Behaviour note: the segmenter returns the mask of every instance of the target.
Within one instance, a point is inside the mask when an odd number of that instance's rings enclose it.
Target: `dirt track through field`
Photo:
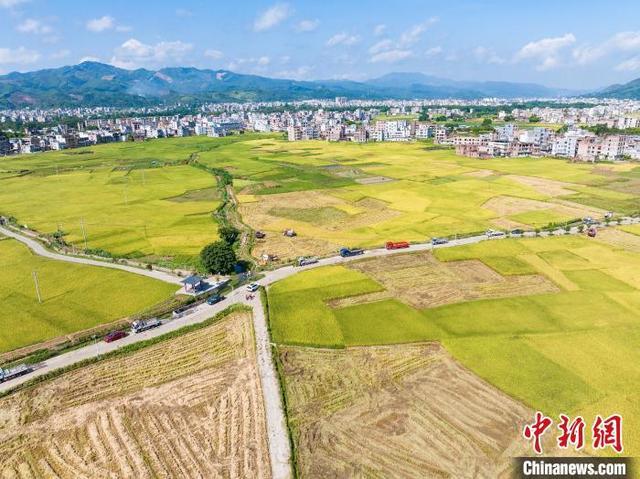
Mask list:
[[[33,477],[91,478],[124,477],[148,478],[153,477],[271,477],[262,395],[256,365],[253,333],[249,313],[236,313],[212,326],[144,349],[134,354],[97,363],[12,395],[0,400],[0,477],[22,478]]]
[[[509,477],[512,457],[526,454],[527,445],[521,438],[521,427],[533,414],[526,407],[497,390],[461,366],[437,342],[417,345],[403,345],[325,350],[295,347],[281,348],[280,355],[285,373],[289,412],[301,477],[431,477],[484,478]]]

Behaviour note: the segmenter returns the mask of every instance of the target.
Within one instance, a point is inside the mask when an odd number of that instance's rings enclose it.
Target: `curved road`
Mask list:
[[[0,383],[0,392],[4,392],[30,379],[69,365],[113,351],[123,346],[162,335],[189,325],[204,321],[233,304],[242,303],[251,306],[256,340],[256,352],[265,408],[267,433],[273,479],[286,479],[292,477],[289,439],[278,379],[271,351],[271,341],[260,295],[256,294],[254,300],[247,300],[245,288],[236,288],[223,301],[212,306],[205,303],[192,308],[190,314],[178,319],[167,321],[160,327],[138,334],[132,334],[118,341],[111,343],[100,342],[47,359],[32,373],[5,383]],[[489,238],[485,235],[452,240],[445,244],[433,247],[430,243],[412,245],[408,248],[396,250],[376,249],[366,251],[363,255],[345,258],[338,256],[321,259],[317,263],[303,267],[286,266],[266,273],[264,277],[256,282],[264,287],[302,271],[328,265],[334,265],[371,257],[376,257],[471,244],[487,240],[504,238]],[[154,278],[171,283],[179,284],[180,278],[158,271],[151,271],[123,265],[102,262],[85,258],[72,257],[50,252],[36,241],[0,226],[0,233],[20,241],[28,246],[37,254],[51,259],[117,269]],[[535,236],[535,233],[525,233],[524,236]],[[578,229],[572,229],[571,233],[576,234]]]
[[[52,252],[47,249],[39,242],[34,239],[22,235],[4,227],[0,226],[0,234],[7,236],[23,243],[29,247],[33,252],[41,256],[51,259],[80,264],[84,264],[121,270],[149,277],[166,282],[176,284],[180,284],[181,278],[165,272],[154,270],[148,270],[131,266],[79,257],[70,256]]]

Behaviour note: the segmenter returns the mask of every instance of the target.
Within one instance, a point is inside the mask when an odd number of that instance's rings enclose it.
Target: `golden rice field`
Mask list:
[[[145,478],[166,477],[190,477],[271,478],[262,395],[257,370],[251,319],[248,313],[233,313],[227,317],[205,328],[147,347],[136,352],[86,366],[0,399],[0,478],[102,478],[125,477]]]
[[[581,236],[495,240],[460,247],[436,249],[434,253],[419,253],[364,259],[346,265],[320,268],[302,273],[274,284],[269,290],[270,320],[274,341],[282,345],[341,348],[439,341],[453,357],[480,377],[530,408],[540,410],[556,417],[561,413],[584,416],[588,423],[596,415],[622,414],[625,422],[625,453],[632,456],[640,453],[640,398],[635,386],[640,380],[640,237],[619,229],[606,229],[593,239]]]

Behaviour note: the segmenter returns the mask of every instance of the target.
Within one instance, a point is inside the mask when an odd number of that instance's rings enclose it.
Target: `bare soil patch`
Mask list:
[[[534,415],[526,407],[488,384],[461,366],[437,343],[328,350],[293,347],[281,348],[279,355],[283,365],[290,418],[301,477],[431,477],[484,478],[510,477],[513,457],[525,454],[527,445],[521,438],[522,426]]]
[[[414,254],[375,258],[353,263],[348,266],[366,274],[382,284],[390,295],[418,309],[430,308],[460,302],[491,298],[500,298],[554,292],[559,291],[556,285],[541,275],[517,275],[503,276],[479,260],[471,260],[448,262],[440,262],[428,251]]]
[[[16,478],[28,477],[95,478],[131,477],[141,478],[162,477],[271,477],[262,397],[256,364],[251,319],[247,313],[236,313],[211,326],[147,348],[133,354],[96,363],[0,400],[0,476]]]

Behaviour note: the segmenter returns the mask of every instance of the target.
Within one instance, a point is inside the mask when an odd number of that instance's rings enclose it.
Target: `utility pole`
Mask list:
[[[41,305],[42,302],[40,290],[37,276],[37,272],[34,270],[32,273],[33,278],[35,286],[36,293],[37,295],[38,301]]]
[[[84,224],[84,220],[85,219],[81,218],[80,223],[84,240],[84,248],[86,251],[87,247],[87,238],[85,229]]]

